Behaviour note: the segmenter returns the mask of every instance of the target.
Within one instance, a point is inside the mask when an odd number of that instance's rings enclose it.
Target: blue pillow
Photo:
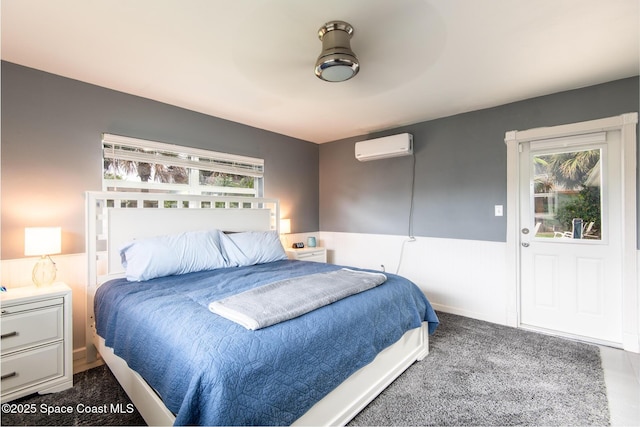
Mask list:
[[[276,231],[249,231],[244,232],[221,235],[222,248],[230,265],[241,266],[246,266],[271,262],[288,259],[286,253],[280,241]]]
[[[126,278],[130,281],[143,281],[165,276],[182,274],[199,271],[228,267],[229,265],[221,249],[220,238],[221,234],[219,230],[187,232],[178,234],[161,236],[136,240],[126,244],[120,248],[122,264],[126,271]]]

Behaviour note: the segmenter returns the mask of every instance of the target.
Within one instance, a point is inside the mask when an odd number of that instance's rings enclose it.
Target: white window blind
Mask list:
[[[103,190],[126,191],[140,190],[186,194],[261,196],[264,167],[264,159],[235,155],[110,134],[105,133],[102,138],[103,150]]]

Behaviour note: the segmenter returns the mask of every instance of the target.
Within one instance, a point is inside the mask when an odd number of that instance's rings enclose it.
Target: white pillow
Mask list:
[[[143,281],[159,277],[182,274],[199,271],[228,267],[229,265],[221,249],[220,238],[221,234],[219,230],[187,232],[178,234],[161,236],[136,240],[126,244],[120,248],[122,264],[126,271],[126,278],[130,281]]]
[[[222,248],[230,265],[245,266],[271,262],[288,259],[286,253],[279,239],[277,232],[273,231],[251,231],[221,235]]]

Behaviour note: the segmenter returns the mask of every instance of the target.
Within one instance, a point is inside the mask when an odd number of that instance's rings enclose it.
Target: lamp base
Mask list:
[[[43,255],[36,263],[33,269],[32,275],[32,279],[34,284],[39,287],[51,285],[54,281],[56,277],[56,272],[57,270],[55,264],[51,260],[44,256]]]

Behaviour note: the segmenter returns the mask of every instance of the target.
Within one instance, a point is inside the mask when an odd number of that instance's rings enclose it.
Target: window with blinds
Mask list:
[[[263,190],[264,159],[260,159],[217,152],[103,133],[103,191],[130,191],[229,196],[261,197]]]

